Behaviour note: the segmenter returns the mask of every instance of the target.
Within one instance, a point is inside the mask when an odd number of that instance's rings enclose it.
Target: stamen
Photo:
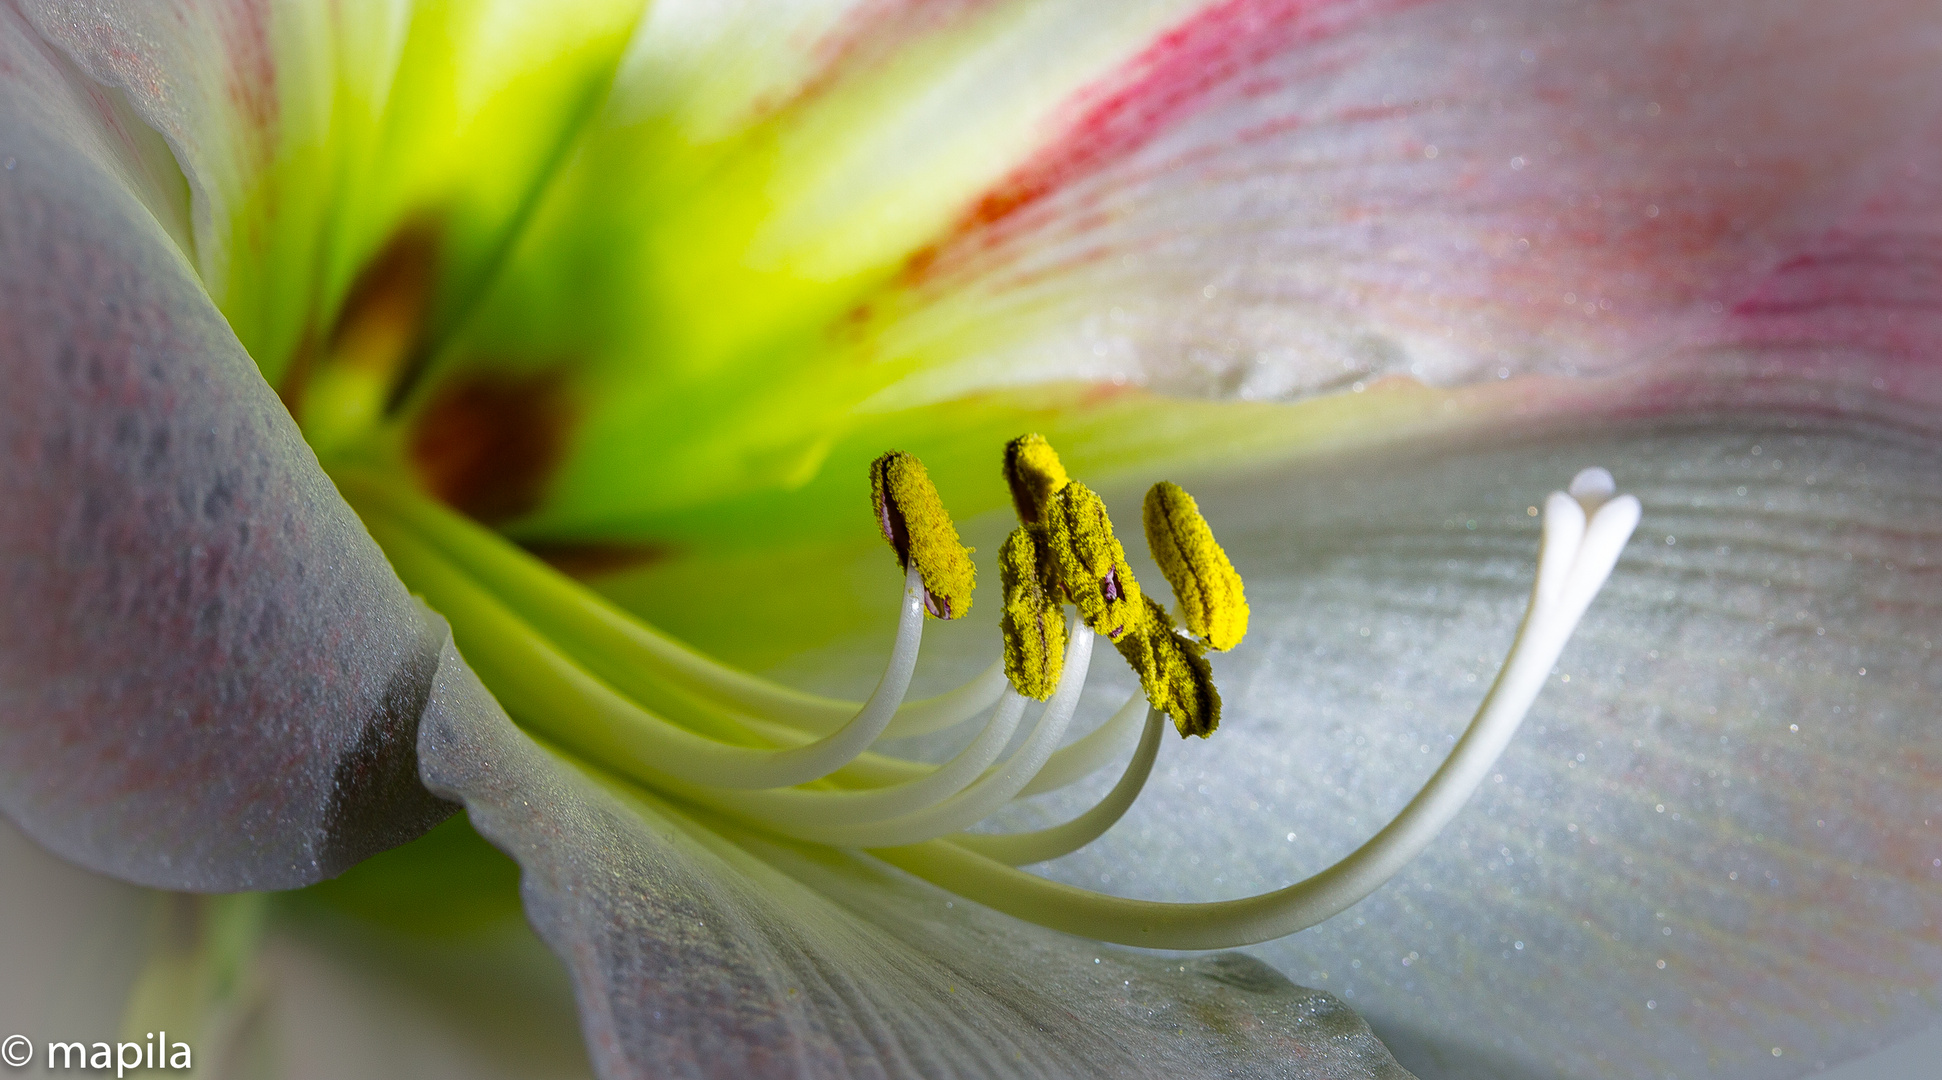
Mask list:
[[[1150,552],[1172,588],[1188,630],[1212,650],[1225,651],[1239,644],[1246,632],[1249,613],[1242,580],[1217,542],[1192,496],[1172,482],[1161,481],[1149,490],[1143,502],[1143,523]]]
[[[1004,473],[1020,522],[1029,527],[1042,527],[1046,522],[1047,503],[1053,494],[1067,483],[1069,478],[1057,454],[1043,437],[1037,434],[1027,434],[1014,439],[1006,446],[1004,457]]]
[[[1125,634],[1142,626],[1147,612],[1139,586],[1128,566],[1122,546],[1115,536],[1103,500],[1080,482],[1070,481],[1056,491],[1048,503],[1049,546],[1060,585],[1067,599],[1075,605],[1087,625],[1116,644]]]
[[[1051,695],[1059,681],[1065,644],[1065,616],[1052,591],[1050,560],[1045,551],[1044,531],[1022,526],[1010,533],[999,554],[1004,603],[1001,625],[1004,670],[1012,686],[1024,697],[1042,701]]]
[[[1039,879],[1009,866],[1056,857],[1093,841],[1119,819],[1151,773],[1163,714],[1185,735],[1214,731],[1221,706],[1203,650],[1240,641],[1248,615],[1239,582],[1190,496],[1168,483],[1150,491],[1144,513],[1148,536],[1198,640],[1181,635],[1160,602],[1139,589],[1097,494],[1069,479],[1045,440],[1028,435],[1008,447],[1005,472],[1025,523],[1004,548],[1006,657],[963,688],[904,708],[926,614],[947,618],[968,611],[974,571],[922,465],[908,455],[889,453],[871,467],[877,521],[904,568],[905,585],[895,643],[879,687],[860,708],[790,690],[716,663],[628,617],[483,529],[379,478],[337,477],[404,580],[450,618],[460,647],[496,696],[521,723],[635,782],[767,832],[819,843],[872,848],[886,860],[964,896],[1052,928],[1134,945],[1164,948],[1224,948],[1293,933],[1365,897],[1418,853],[1463,805],[1508,743],[1639,521],[1640,504],[1595,468],[1548,498],[1531,603],[1502,670],[1452,753],[1398,816],[1348,857],[1299,883],[1259,896],[1210,904],[1170,904],[1111,897]],[[1149,707],[1137,749],[1107,798],[1070,822],[1028,834],[963,833],[1010,800],[1062,786],[1112,760],[1141,712],[1137,697],[1097,731],[1058,751],[1083,687],[1096,630],[1107,635],[1138,672]],[[966,747],[941,766],[867,753],[867,746],[891,731],[940,730],[990,708],[990,718]],[[1048,700],[1030,734],[1008,759],[1000,761],[1028,706],[1023,691]],[[1065,626],[1060,597],[1079,606],[1082,622]],[[803,730],[834,728],[820,739]]]
[[[1060,481],[1045,504],[1046,533],[1055,583],[1092,629],[1106,635],[1139,676],[1149,701],[1172,717],[1181,734],[1207,737],[1218,727],[1220,702],[1201,643],[1180,638],[1163,606],[1141,592],[1113,530],[1103,500],[1082,484],[1068,479],[1043,438],[1025,435],[1008,446],[1006,473],[1024,518],[1033,486],[1016,478],[1027,471],[1020,463],[1049,457]],[[1162,483],[1149,492],[1143,517],[1155,555],[1197,621],[1201,635],[1236,644],[1245,632],[1246,608],[1238,577],[1189,495],[1174,485]],[[1005,630],[1008,673],[1023,691],[1031,675],[1029,643],[1013,625]],[[1025,562],[1025,541],[1015,533],[1006,550],[1015,551],[1021,573]],[[1012,588],[1007,584],[1007,614],[1012,610]],[[1021,533],[1036,534],[1029,521]],[[1031,609],[1021,602],[1021,616]]]
[[[1148,595],[1145,599],[1148,612],[1140,627],[1115,642],[1116,648],[1138,675],[1149,702],[1170,715],[1182,737],[1196,735],[1206,739],[1218,727],[1221,703],[1201,643],[1179,636],[1168,613]]]
[[[947,841],[874,851],[881,858],[960,895],[1052,929],[1130,945],[1171,949],[1228,948],[1285,936],[1325,920],[1368,895],[1415,857],[1459,810],[1494,765],[1537,696],[1583,611],[1609,576],[1640,518],[1640,502],[1629,494],[1609,498],[1594,474],[1575,497],[1559,492],[1549,498],[1532,601],[1506,662],[1469,726],[1448,757],[1400,814],[1354,852],[1321,872],[1285,888],[1239,900],[1204,903],[1169,903],[1112,897],[1039,878]]]
[[[945,619],[960,617],[970,610],[976,570],[923,464],[910,454],[894,451],[880,456],[871,466],[873,502],[881,533],[898,557],[901,569],[917,568],[923,580],[925,609],[934,617]]]
[[[953,690],[929,699],[907,703],[899,709],[895,717],[882,735],[885,739],[911,737],[939,732],[955,726],[992,707],[998,700],[1008,682],[1000,659],[992,663],[976,677]]]

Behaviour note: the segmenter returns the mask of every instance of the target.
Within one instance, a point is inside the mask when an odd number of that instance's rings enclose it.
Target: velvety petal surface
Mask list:
[[[1364,1025],[1334,996],[1296,986],[1257,961],[1235,954],[1187,958],[1138,955],[1024,927],[853,856],[795,848],[725,832],[665,803],[578,768],[516,730],[496,705],[430,719],[421,732],[421,752],[427,784],[465,803],[476,828],[521,860],[528,916],[574,974],[588,1046],[601,1076],[1036,1076],[1406,1077]],[[449,649],[440,670],[441,691],[464,697],[453,683],[474,680]]]
[[[0,695],[0,808],[40,843],[82,865],[147,884],[189,889],[279,888],[313,881],[418,832],[451,811],[417,782],[413,743],[420,713],[442,704],[429,696],[442,634],[425,623],[363,529],[342,502],[150,208],[139,196],[148,163],[142,130],[8,8],[0,13],[0,249],[0,357],[9,391],[0,403],[0,440],[10,464],[0,475]]]

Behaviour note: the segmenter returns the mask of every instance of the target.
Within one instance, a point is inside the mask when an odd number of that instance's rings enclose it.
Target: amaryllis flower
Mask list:
[[[1797,1076],[1926,1024],[1942,959],[1934,715],[1938,580],[1936,237],[1942,233],[1942,18],[1927,4],[1085,3],[14,4],[0,7],[0,551],[0,810],[46,848],[87,868],[159,889],[284,890],[336,876],[425,924],[464,915],[488,855],[456,824],[404,846],[455,811],[521,863],[525,914],[570,972],[592,1061],[602,1074],[1395,1075],[1348,1005],[1419,1075]],[[929,839],[938,803],[857,817],[984,736],[921,734],[803,788],[856,707],[894,736],[998,709],[999,552],[1011,527],[1004,445],[1036,431],[1120,520],[1124,575],[1165,596],[1133,526],[1148,482],[1180,481],[1247,584],[1247,641],[1211,659],[1224,707],[1213,738],[1132,749],[1143,688],[1101,647],[1007,763],[1050,751],[1054,721],[1104,724],[1098,774],[1045,795],[1023,780],[978,829],[1018,834],[1072,820],[1150,765],[1144,793],[1098,841],[1025,873],[970,856],[1013,841]],[[1260,940],[1226,907],[1149,917],[1108,897],[1208,903],[1267,893],[1348,857],[1432,780],[1488,692],[1543,689],[1523,731],[1424,855],[1343,915],[1239,953],[1133,952],[1088,939],[1181,948]],[[1564,653],[1550,568],[1535,591],[1540,525],[1585,517],[1561,486],[1601,466],[1644,506],[1637,533]],[[984,590],[968,614],[878,540],[869,463],[893,448],[920,458],[977,557]],[[927,629],[911,697],[967,688],[893,713],[923,607],[967,618]],[[209,985],[231,960],[219,935],[191,967]]]

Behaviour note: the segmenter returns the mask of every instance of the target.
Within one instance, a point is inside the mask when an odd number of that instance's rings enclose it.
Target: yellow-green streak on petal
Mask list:
[[[1007,444],[1004,459],[1004,474],[1020,521],[1027,526],[1040,526],[1045,522],[1048,499],[1068,482],[1069,478],[1058,455],[1043,436],[1034,433],[1018,437]]]
[[[1142,688],[1151,704],[1171,717],[1182,737],[1197,735],[1205,739],[1218,727],[1221,701],[1212,679],[1211,668],[1198,643],[1179,635],[1166,611],[1149,596],[1144,598],[1147,617],[1141,626],[1114,643],[1117,649],[1139,676]]]
[[[931,616],[947,619],[959,617],[970,610],[976,570],[923,464],[910,454],[893,451],[880,456],[871,466],[873,504],[881,533],[898,556],[900,567],[907,570],[914,561],[926,592],[925,606]]]
[[[1143,502],[1143,522],[1150,552],[1172,587],[1188,630],[1215,651],[1225,651],[1240,643],[1247,629],[1249,613],[1242,580],[1217,542],[1191,494],[1167,480],[1150,488]]]
[[[1075,604],[1088,625],[1114,642],[1139,629],[1146,617],[1141,590],[1127,563],[1122,546],[1114,534],[1103,500],[1082,483],[1072,480],[1059,489],[1048,502],[1049,545],[1060,584],[1068,600]]]
[[[1005,672],[1013,687],[1024,696],[1040,701],[1050,697],[1060,678],[1067,636],[1062,608],[1051,588],[1046,543],[1043,533],[1021,525],[1010,534],[1000,550],[1000,563],[1004,608],[1000,623]]]

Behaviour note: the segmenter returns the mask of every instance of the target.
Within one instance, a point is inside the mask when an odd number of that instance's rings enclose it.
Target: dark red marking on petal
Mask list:
[[[1141,393],[1143,388],[1128,380],[1127,382],[1101,382],[1087,387],[1082,395],[1080,404],[1084,407],[1091,408],[1103,406],[1118,399]]]
[[[1725,309],[1718,344],[1760,348],[1765,359],[1761,376],[1804,375],[1863,384],[1906,405],[1935,403],[1939,392],[1936,357],[1942,354],[1942,127],[1936,127],[1880,170],[1877,187],[1841,220],[1782,259]]]
[[[426,491],[481,522],[497,523],[523,516],[539,506],[552,475],[564,456],[578,411],[569,398],[562,372],[554,369],[536,373],[519,374],[487,372],[463,376],[439,388],[414,420],[408,442],[410,458]]]
[[[522,544],[525,550],[561,572],[578,579],[596,578],[659,563],[674,557],[678,550],[674,546],[659,542],[613,542],[539,541]]]
[[[366,264],[347,293],[327,342],[334,359],[366,367],[394,370],[416,344],[434,291],[439,263],[440,233],[429,221],[417,220],[404,223]]]
[[[437,280],[441,242],[439,229],[428,220],[418,219],[402,224],[362,269],[347,292],[327,334],[309,330],[300,341],[276,390],[293,416],[301,418],[305,387],[319,367],[339,364],[391,377],[393,392],[409,378],[422,354],[423,334]]]
[[[1077,93],[1070,104],[1059,135],[970,206],[939,242],[913,253],[906,262],[905,280],[923,279],[958,246],[986,247],[993,228],[1055,192],[1126,158],[1209,103],[1224,89],[1259,93],[1245,78],[1252,69],[1297,44],[1321,39],[1345,29],[1352,20],[1392,5],[1352,5],[1343,0],[1229,0],[1209,6],[1163,34],[1117,70]]]
[[[277,93],[277,75],[270,28],[272,16],[267,0],[235,0],[217,14],[230,61],[226,82],[226,90],[239,115],[251,129],[262,134],[260,148],[267,158],[271,143],[270,135],[280,118],[280,103]]]
[[[1821,238],[1806,251],[1782,262],[1752,292],[1729,309],[1737,336],[1764,344],[1858,345],[1904,357],[1931,357],[1942,342],[1942,228],[1926,234],[1918,230],[1886,227],[1878,229],[1839,229]]]

